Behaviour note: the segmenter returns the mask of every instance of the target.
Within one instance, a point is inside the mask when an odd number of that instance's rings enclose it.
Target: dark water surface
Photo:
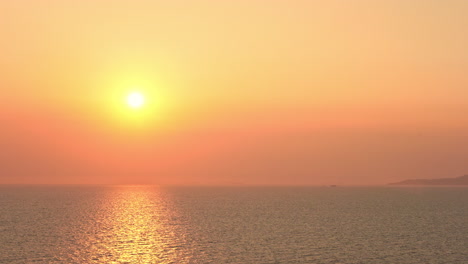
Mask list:
[[[468,188],[354,187],[168,187],[143,186],[0,186],[0,263],[468,263]]]

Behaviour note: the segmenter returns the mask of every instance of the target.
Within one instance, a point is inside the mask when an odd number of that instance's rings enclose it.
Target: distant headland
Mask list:
[[[436,185],[440,186],[442,185],[449,186],[447,185],[454,186],[468,186],[468,175],[453,178],[427,179],[413,179],[401,181],[402,182],[391,183],[388,185],[429,185],[433,186]]]

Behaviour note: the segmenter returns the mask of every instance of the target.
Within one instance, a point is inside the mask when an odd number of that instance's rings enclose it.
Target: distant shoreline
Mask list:
[[[398,182],[394,183],[390,183],[387,185],[400,186],[468,186],[468,175],[458,177],[454,178],[450,178],[428,179],[411,179]]]

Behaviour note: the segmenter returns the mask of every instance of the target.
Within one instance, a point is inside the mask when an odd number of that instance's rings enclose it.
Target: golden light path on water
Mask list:
[[[164,193],[156,187],[148,186],[114,186],[104,200],[94,230],[89,230],[93,233],[83,237],[90,239],[82,242],[88,250],[87,254],[80,252],[76,256],[86,256],[78,261],[84,261],[88,263],[187,263],[190,256],[184,256],[177,249],[184,244],[184,234],[179,225],[170,224],[177,215]]]

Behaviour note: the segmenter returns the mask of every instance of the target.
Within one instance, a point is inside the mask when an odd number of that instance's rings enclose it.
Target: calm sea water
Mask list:
[[[0,263],[419,263],[468,263],[468,188],[337,187],[164,187],[142,186],[0,186]]]

